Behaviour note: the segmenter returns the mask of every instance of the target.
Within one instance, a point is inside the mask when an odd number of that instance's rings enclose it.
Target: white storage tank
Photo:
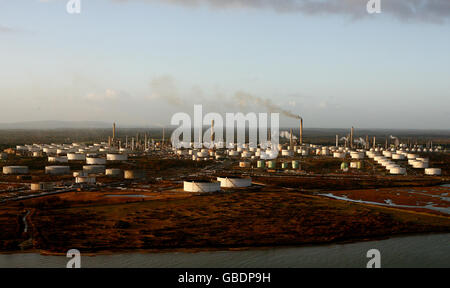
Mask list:
[[[141,179],[145,178],[145,172],[142,170],[125,170],[124,173],[124,179],[132,180]]]
[[[404,160],[405,158],[405,156],[401,154],[392,154],[392,159],[395,160]]]
[[[86,164],[91,165],[102,165],[106,164],[106,159],[102,158],[87,157],[86,160]]]
[[[252,163],[243,161],[239,163],[239,167],[244,168],[250,168],[251,166],[251,164]]]
[[[67,156],[68,160],[71,161],[85,161],[86,159],[86,158],[85,154],[79,153],[68,153]]]
[[[68,158],[65,156],[49,156],[48,158],[48,162],[53,163],[68,163]]]
[[[107,160],[110,161],[127,161],[128,159],[128,155],[126,154],[114,154],[110,153],[108,154],[107,155]]]
[[[397,175],[402,175],[406,174],[406,169],[401,167],[396,167],[389,170],[390,174]]]
[[[209,154],[206,150],[206,152],[204,151],[202,152],[197,152],[197,157],[201,158],[205,158],[209,156]]]
[[[32,183],[30,189],[33,191],[45,191],[54,189],[54,183],[50,182],[46,183]]]
[[[3,169],[3,174],[8,175],[29,174],[29,168],[26,166],[4,166]]]
[[[334,158],[345,158],[346,153],[344,152],[334,152],[333,155]]]
[[[91,174],[104,174],[105,172],[105,165],[84,165],[83,167],[83,171],[86,173]]]
[[[407,153],[407,158],[410,159],[414,159],[418,157],[416,154],[410,154],[412,153],[408,154]]]
[[[429,166],[428,162],[416,161],[412,164],[413,168],[417,169],[421,169],[428,168]]]
[[[96,183],[96,179],[95,177],[85,176],[79,176],[75,178],[75,182],[81,184],[94,184]]]
[[[442,172],[441,168],[426,168],[425,171],[425,175],[436,176],[438,176],[442,174]]]
[[[58,175],[70,174],[70,167],[68,166],[46,166],[45,169],[45,174]]]
[[[237,188],[250,187],[252,184],[252,179],[249,177],[245,178],[229,177],[217,177],[217,181],[221,182],[220,183],[220,187],[225,188]]]
[[[252,153],[248,151],[243,151],[241,155],[242,158],[250,158],[252,155]]]
[[[294,151],[292,150],[282,150],[282,156],[286,157],[290,157],[294,156]]]
[[[220,191],[221,182],[217,182],[197,181],[184,181],[184,191],[187,192],[201,193],[202,192],[216,192]]]
[[[364,153],[362,152],[351,152],[350,155],[352,159],[364,159]]]
[[[110,169],[106,169],[106,173],[105,171],[106,176],[117,177],[123,176],[121,175],[123,174],[121,169],[116,168],[112,168]]]

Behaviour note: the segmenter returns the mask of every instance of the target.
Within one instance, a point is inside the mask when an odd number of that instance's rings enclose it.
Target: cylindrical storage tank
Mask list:
[[[33,152],[33,157],[38,158],[38,157],[42,157],[42,153],[40,151],[37,151]]]
[[[83,171],[86,173],[91,174],[104,174],[106,169],[104,165],[84,165],[83,167]]]
[[[421,169],[428,168],[429,166],[428,162],[426,162],[416,161],[412,164],[413,168],[417,169]]]
[[[250,168],[251,166],[250,162],[242,161],[239,163],[239,167],[244,168]]]
[[[239,152],[234,150],[230,150],[228,154],[230,156],[234,157],[235,156],[239,156],[240,153]]]
[[[383,156],[377,155],[379,156],[375,156],[374,159],[373,157],[374,161],[386,160],[387,159]]]
[[[60,149],[62,148],[58,149],[57,148],[56,152],[58,155],[62,154],[66,154],[67,152],[67,150],[65,149]]]
[[[140,170],[125,170],[124,173],[124,179],[132,180],[139,179],[144,179],[146,177],[145,172],[146,171]]]
[[[32,191],[41,191],[50,190],[54,189],[54,183],[33,183],[30,188],[31,188]]]
[[[88,176],[88,173],[87,173],[83,171],[76,171],[72,173],[73,177],[76,177],[74,178],[81,176]]]
[[[86,158],[85,154],[77,153],[68,153],[67,156],[68,160],[71,161],[82,161],[86,160]]]
[[[263,160],[258,160],[257,163],[257,168],[265,168],[265,161]]]
[[[68,166],[46,166],[45,169],[45,174],[55,175],[59,175],[70,174],[70,167]]]
[[[95,177],[85,176],[78,176],[77,178],[76,176],[75,182],[81,184],[94,184],[96,183],[96,179]]]
[[[334,158],[345,158],[345,155],[347,155],[343,152],[334,152],[333,155]]]
[[[407,158],[410,159],[414,159],[418,157],[416,154],[407,154]]]
[[[299,169],[299,162],[297,160],[293,160],[292,163],[292,169]]]
[[[196,193],[207,192],[205,193],[212,192],[216,192],[220,191],[221,182],[216,182],[196,181],[184,181],[184,191],[187,192],[192,192]]]
[[[47,153],[48,154],[56,154],[57,149],[55,148],[45,147],[44,149],[43,147],[43,152]]]
[[[327,156],[330,155],[330,151],[327,147],[323,147],[321,151],[321,155],[323,156]]]
[[[364,153],[362,152],[351,152],[350,154],[352,159],[364,159]]]
[[[302,149],[301,154],[302,156],[306,156],[310,155],[310,149],[306,148],[307,149]]]
[[[289,157],[290,157],[294,156],[294,151],[290,150],[282,150],[282,156]]]
[[[392,154],[392,159],[395,160],[404,160],[405,158],[405,156],[401,154]]]
[[[119,177],[123,174],[121,169],[116,168],[112,168],[110,169],[106,169],[105,173],[107,177],[108,176],[115,177]]]
[[[252,155],[252,153],[248,151],[244,151],[243,153],[242,151],[241,157],[244,158],[250,158]]]
[[[106,159],[102,158],[97,158],[87,157],[86,160],[86,164],[91,165],[102,165],[106,164]]]
[[[107,154],[107,160],[110,161],[127,161],[128,159],[128,155],[126,154],[113,154],[109,153],[111,154]]]
[[[425,175],[436,176],[438,176],[442,174],[442,172],[441,168],[426,168],[425,171]]]
[[[197,156],[200,158],[204,158],[209,156],[209,153],[206,151],[207,152],[203,151],[201,152],[197,152]]]
[[[388,151],[383,151],[382,154],[386,157],[391,158],[392,156],[392,152]]]
[[[282,166],[282,169],[288,169],[289,165],[289,163],[287,162],[283,162],[281,166]]]
[[[29,172],[29,168],[26,166],[4,166],[3,169],[3,174],[7,175],[11,175],[28,174]]]
[[[406,168],[398,167],[394,167],[396,168],[393,168],[389,170],[390,174],[397,175],[402,175],[406,174]]]
[[[394,168],[399,168],[400,166],[396,164],[389,164],[385,166],[386,170],[390,170]]]
[[[221,177],[217,177],[217,181],[221,182],[220,183],[220,187],[225,188],[237,188],[250,187],[252,184],[252,180],[250,177],[246,178],[235,178]]]
[[[268,161],[266,162],[266,166],[270,169],[276,169],[276,161],[272,160],[273,161]]]
[[[48,162],[53,163],[68,163],[68,158],[65,156],[59,156],[55,157],[49,156],[48,158]]]

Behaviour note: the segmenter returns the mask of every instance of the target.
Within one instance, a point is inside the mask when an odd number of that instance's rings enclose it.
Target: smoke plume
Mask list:
[[[279,113],[286,116],[290,118],[298,119],[302,119],[301,118],[300,116],[295,114],[290,111],[284,109],[273,103],[271,100],[258,97],[245,92],[240,91],[235,94],[234,98],[238,103],[241,108],[248,108],[252,106],[253,105],[257,105],[265,107],[269,112],[278,113]]]

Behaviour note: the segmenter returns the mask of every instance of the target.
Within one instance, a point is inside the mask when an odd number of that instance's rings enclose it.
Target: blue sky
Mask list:
[[[414,17],[404,16],[399,8],[395,13],[384,7],[383,13],[375,15],[363,13],[356,16],[345,11],[326,13],[280,12],[272,7],[234,7],[222,8],[207,4],[191,5],[168,4],[164,1],[136,1],[82,0],[82,14],[70,15],[65,11],[66,0],[42,1],[33,0],[7,1],[0,0],[0,97],[2,101],[0,122],[44,120],[87,120],[116,121],[125,125],[168,125],[174,112],[192,112],[194,104],[204,104],[204,112],[265,112],[267,108],[256,105],[241,107],[235,93],[245,93],[271,101],[282,108],[303,115],[306,127],[416,128],[450,129],[450,24],[448,15],[439,13],[440,21],[423,20],[419,9]],[[297,125],[296,121],[282,117],[282,124]],[[366,1],[359,1],[353,8],[364,10]]]

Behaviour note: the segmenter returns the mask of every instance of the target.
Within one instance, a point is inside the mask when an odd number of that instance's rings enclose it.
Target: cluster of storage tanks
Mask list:
[[[340,159],[344,159],[349,157],[355,161],[350,163],[350,168],[360,169],[362,165],[361,161],[367,157],[374,160],[388,170],[390,174],[397,175],[401,175],[406,174],[406,168],[401,166],[394,161],[397,160],[412,160],[407,163],[418,170],[420,168],[425,169],[425,175],[440,175],[441,171],[437,168],[429,168],[427,159],[421,158],[413,153],[430,152],[441,152],[440,148],[431,149],[418,147],[414,148],[400,147],[396,149],[371,148],[370,150],[362,149],[351,149],[347,147],[325,146],[310,144],[305,144],[297,146],[287,147],[280,144],[278,147],[278,154],[269,149],[251,147],[247,144],[229,144],[227,149],[219,149],[215,150],[205,149],[180,149],[176,151],[176,155],[184,157],[192,157],[192,160],[198,161],[205,160],[221,160],[225,158],[240,159],[239,166],[242,168],[248,168],[252,167],[251,161],[256,161],[257,168],[261,168],[276,169],[278,165],[277,161],[271,159],[281,159],[280,164],[282,169],[299,169],[299,162],[295,160],[291,161],[283,161],[283,158],[314,155],[319,156],[330,156]]]
[[[76,183],[95,183],[95,177],[89,175],[97,175],[101,174],[113,177],[123,177],[126,179],[136,179],[143,178],[143,171],[122,171],[119,169],[106,169],[107,162],[120,162],[128,160],[128,151],[123,148],[118,149],[111,147],[106,143],[102,142],[91,145],[80,144],[76,143],[68,144],[43,144],[21,145],[16,146],[16,151],[23,155],[29,155],[35,157],[42,157],[46,156],[48,161],[51,165],[45,166],[45,173],[51,175],[66,175],[71,173],[70,166],[64,164],[76,161],[85,163],[82,171],[72,172]],[[29,174],[29,168],[26,166],[5,166],[3,169],[3,174],[8,175],[18,175]]]
[[[204,181],[198,180],[184,181],[184,192],[203,193],[217,192],[221,191],[221,188],[244,188],[252,186],[252,179],[249,177],[217,177],[217,181]]]

